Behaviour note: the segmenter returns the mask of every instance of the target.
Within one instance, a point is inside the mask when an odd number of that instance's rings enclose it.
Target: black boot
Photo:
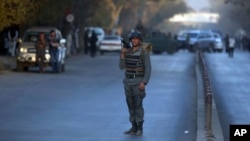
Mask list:
[[[137,124],[134,120],[132,123],[131,121],[132,126],[129,130],[124,132],[124,134],[131,135],[135,135],[137,131]]]
[[[141,136],[143,133],[143,121],[139,122],[138,121],[138,126],[137,130],[135,134],[137,136]]]

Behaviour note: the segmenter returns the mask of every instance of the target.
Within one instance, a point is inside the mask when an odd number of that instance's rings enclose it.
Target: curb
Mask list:
[[[203,81],[199,66],[198,58],[196,54],[196,63],[195,68],[197,87],[197,127],[196,141],[224,141],[224,139],[222,131],[221,126],[218,115],[216,106],[214,101],[214,97],[212,100],[212,120],[211,118],[212,124],[212,130],[209,136],[208,133],[205,128],[205,122],[206,124],[205,115],[205,105],[204,94]]]

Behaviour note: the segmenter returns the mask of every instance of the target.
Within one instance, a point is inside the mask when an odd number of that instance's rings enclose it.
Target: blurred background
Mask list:
[[[83,39],[84,29],[87,27],[99,27],[103,28],[106,34],[118,34],[122,36],[133,29],[137,29],[144,33],[152,30],[167,33],[176,33],[183,29],[198,28],[217,30],[224,34],[248,34],[249,30],[248,26],[250,22],[248,15],[250,8],[250,1],[244,0],[172,0],[59,0],[1,0],[0,11],[0,24],[1,42],[2,44],[7,30],[14,29],[19,31],[18,37],[21,37],[26,29],[32,26],[53,26],[58,28],[61,30],[64,37],[70,32],[78,32],[79,46],[83,48]]]

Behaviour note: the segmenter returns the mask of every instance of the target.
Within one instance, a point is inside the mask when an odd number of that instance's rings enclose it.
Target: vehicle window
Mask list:
[[[200,34],[199,35],[199,39],[202,39],[207,38],[207,34],[203,33],[202,33]]]
[[[201,33],[199,36],[200,39],[209,38],[213,37],[209,34],[207,33]]]
[[[188,33],[189,37],[192,38],[196,38],[198,35],[198,33]]]
[[[57,35],[57,37],[60,39],[62,39],[62,36],[60,32],[58,30]]]
[[[38,38],[38,36],[40,32],[29,32],[25,33],[23,41],[26,42],[35,42]],[[45,36],[48,37],[49,35],[49,33],[45,33]]]
[[[119,40],[119,37],[113,36],[107,36],[103,38],[105,39],[103,40]]]
[[[207,35],[206,33],[207,38],[211,38],[212,36],[212,35],[207,33]]]
[[[95,31],[95,32],[97,35],[101,35],[103,34],[99,31]]]
[[[214,34],[212,35],[216,38],[220,38],[218,34]]]

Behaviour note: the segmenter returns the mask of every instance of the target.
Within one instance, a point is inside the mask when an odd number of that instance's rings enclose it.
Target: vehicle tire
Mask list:
[[[210,53],[214,52],[214,51],[212,43],[210,46],[209,44],[208,53]]]
[[[29,67],[25,66],[24,67],[22,62],[18,62],[17,60],[16,65],[16,71],[21,72],[30,70],[29,69]]]
[[[28,65],[27,67],[26,65],[24,68],[24,72],[25,70],[27,72],[29,69]]]
[[[61,67],[61,72],[65,72],[65,64],[62,64]]]
[[[58,62],[58,67],[57,65],[58,69],[57,67],[58,70],[58,73],[61,73],[62,71],[62,62]]]
[[[24,70],[23,64],[22,63],[17,61],[16,64],[16,70],[19,72],[23,72]]]

